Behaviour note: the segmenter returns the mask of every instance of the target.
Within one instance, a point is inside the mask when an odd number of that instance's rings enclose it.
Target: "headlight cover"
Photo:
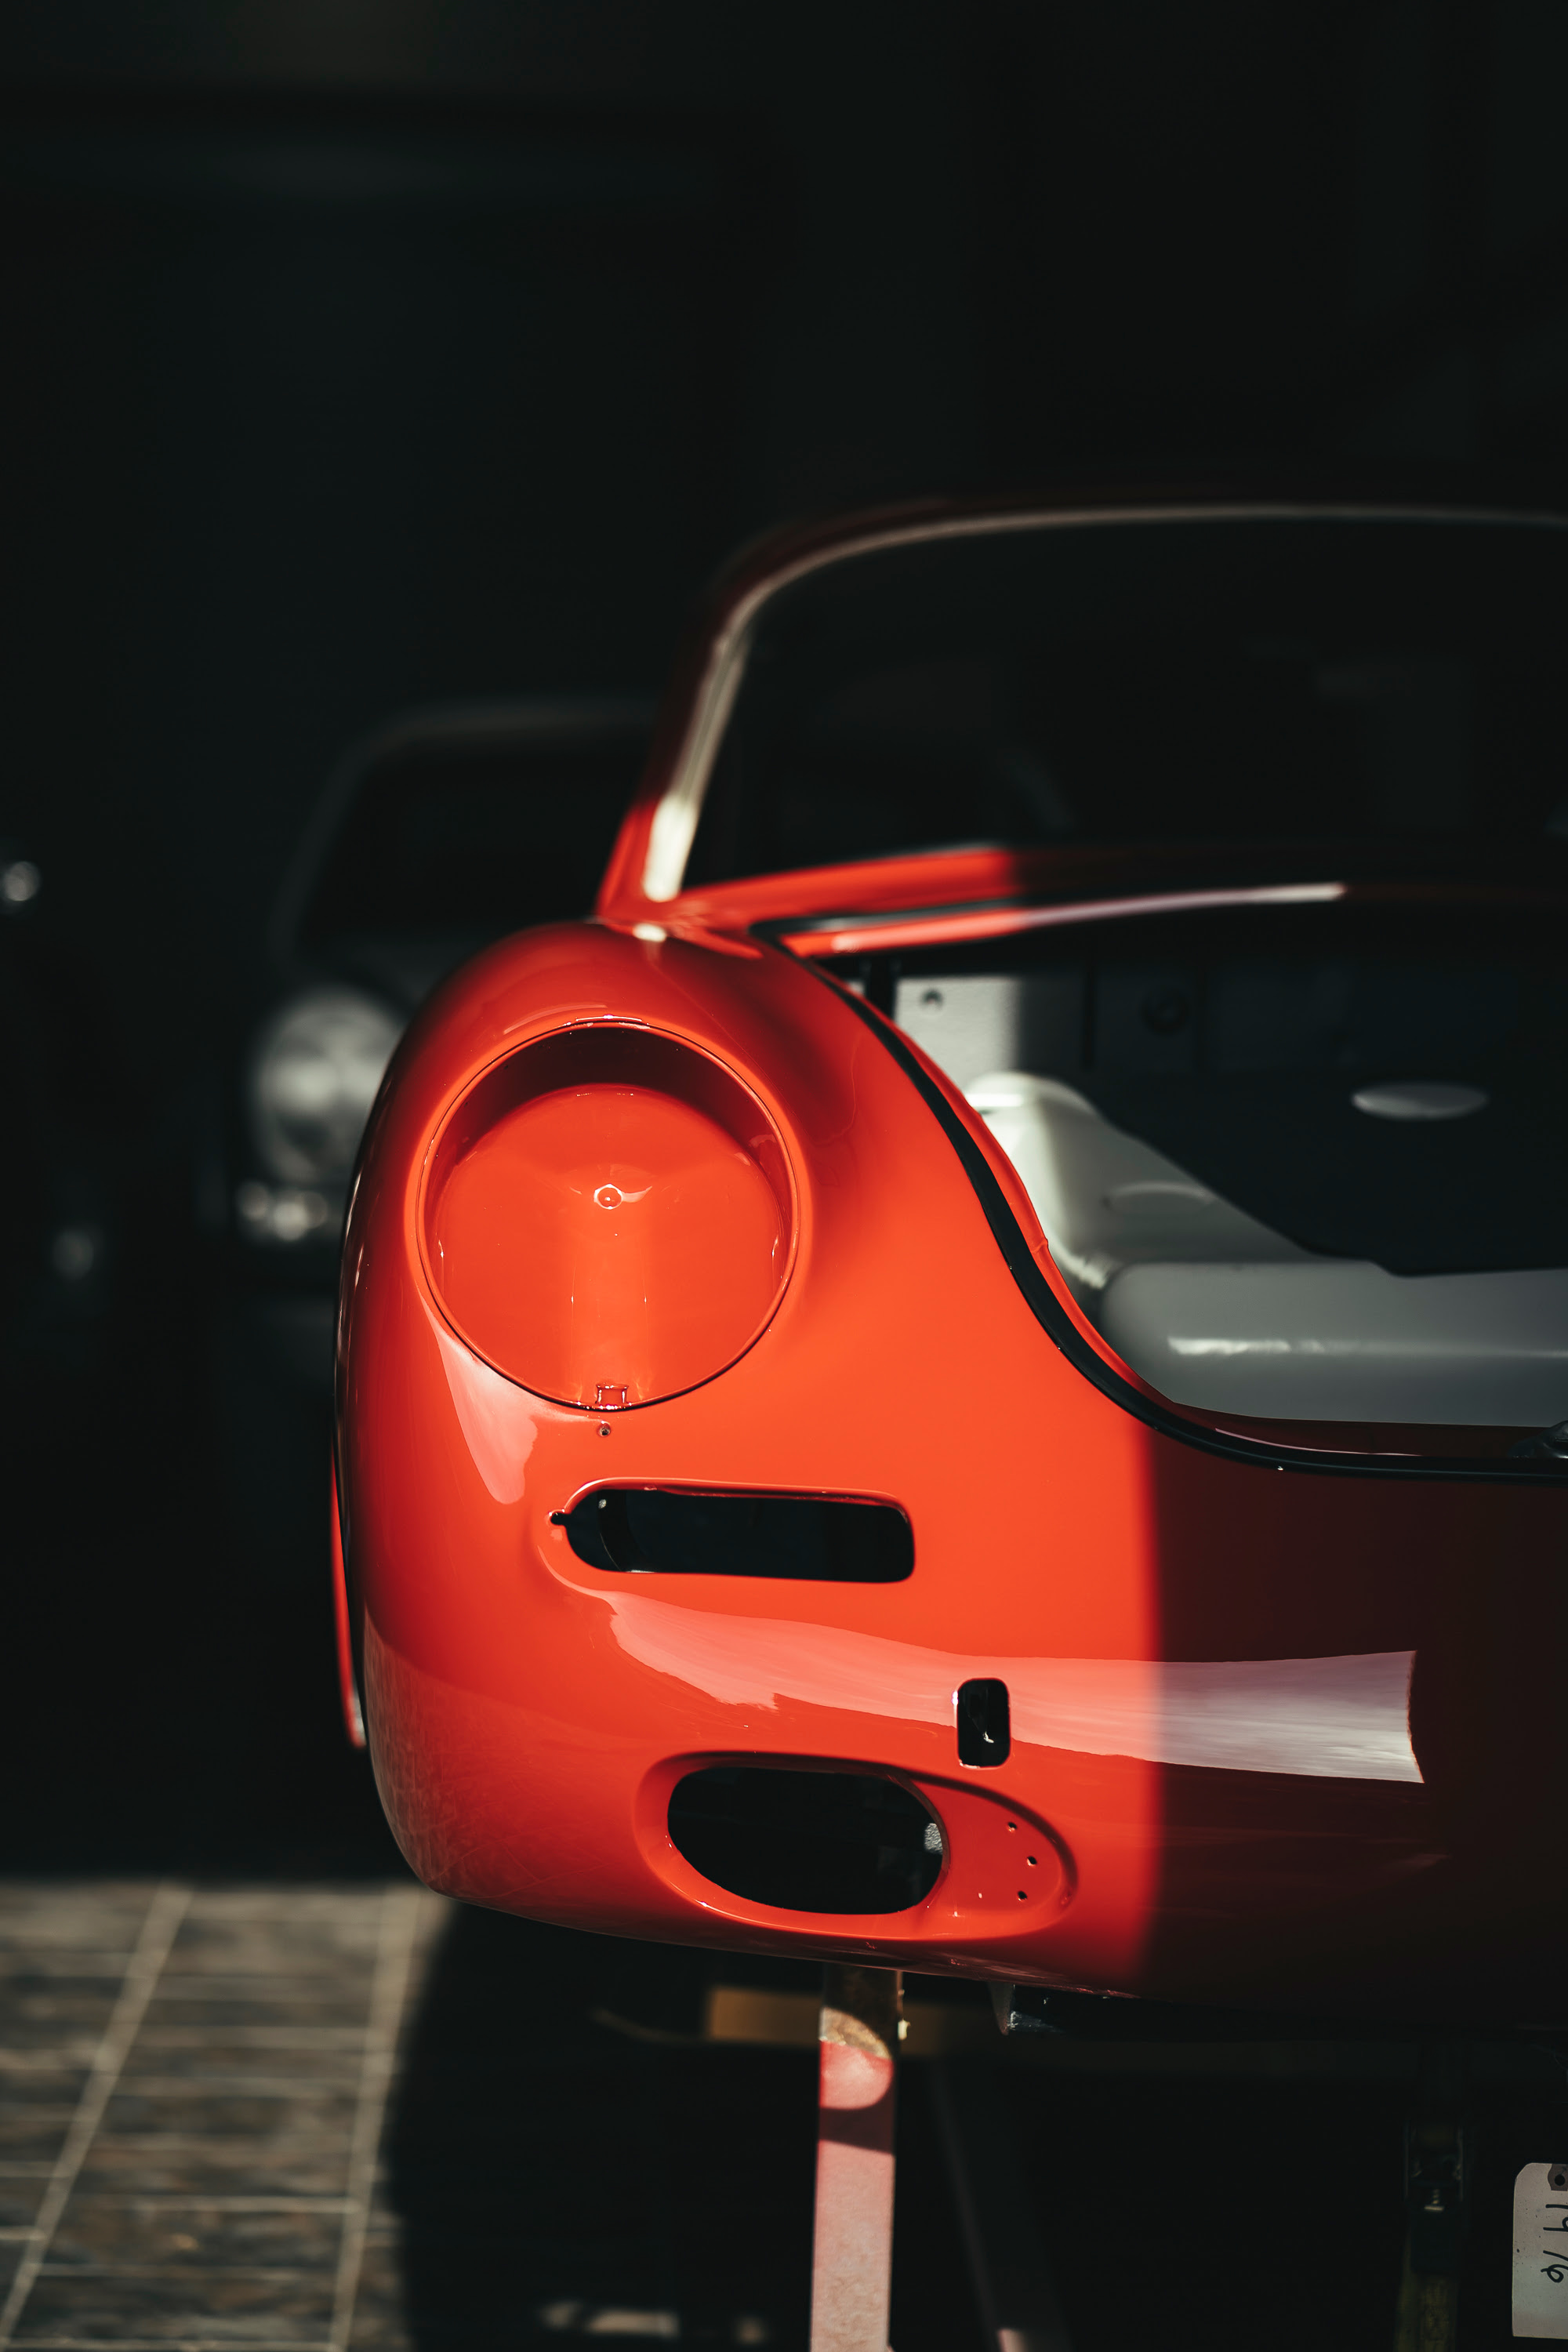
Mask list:
[[[363,992],[348,987],[321,987],[293,998],[260,1032],[251,1059],[248,1089],[250,1121],[257,1150],[272,1177],[287,1186],[346,1184],[384,1072],[401,1034],[402,1023],[387,1007]]]
[[[528,1044],[486,1072],[450,1112],[428,1157],[419,1214],[424,1269],[449,1322],[478,1355],[534,1393],[601,1412],[648,1402],[695,1387],[744,1354],[773,1316],[792,1271],[798,1226],[795,1190],[782,1137],[757,1096],[716,1058],[682,1040],[632,1024],[595,1022]]]

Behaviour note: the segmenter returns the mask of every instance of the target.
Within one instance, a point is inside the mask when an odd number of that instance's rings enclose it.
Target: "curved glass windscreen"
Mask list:
[[[921,542],[837,560],[774,595],[759,614],[685,879],[687,885],[979,844],[1039,848],[1069,844],[1527,839],[1568,851],[1568,531],[1550,525],[1424,519],[1214,517],[1047,525]]]

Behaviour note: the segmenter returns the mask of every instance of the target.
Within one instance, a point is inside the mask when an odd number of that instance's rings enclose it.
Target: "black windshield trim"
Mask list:
[[[1070,1366],[1114,1403],[1157,1433],[1204,1453],[1250,1466],[1321,1475],[1535,1485],[1562,1476],[1562,1463],[1518,1457],[1391,1457],[1328,1453],[1302,1456],[1300,1452],[1196,1423],[1144,1393],[1113,1369],[1084,1338],[1044,1274],[996,1176],[977,1143],[900,1032],[885,1015],[817,963],[795,958],[827,986],[882,1045],[926,1102],[960,1160],[1014,1281],[1034,1316]]]

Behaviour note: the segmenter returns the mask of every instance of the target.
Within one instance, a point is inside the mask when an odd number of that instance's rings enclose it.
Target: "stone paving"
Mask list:
[[[95,1881],[0,1885],[0,2347],[185,2347],[185,2352],[335,2352],[396,2340],[395,2278],[369,2281],[365,2267],[395,2230],[378,2197],[378,2157],[404,2015],[447,1906],[415,1886],[227,1888]]]
[[[814,2053],[716,2045],[700,2032],[701,1960],[467,1910],[404,1881],[342,1885],[0,1878],[0,2352],[471,2352],[604,2336],[796,2351],[804,2340],[815,2095]],[[669,1999],[673,1982],[680,2031],[610,2013]]]
[[[402,1877],[340,1882],[0,1877],[0,2352],[563,2352],[595,2337],[805,2352],[816,2096],[810,1972],[579,1934],[446,1903]],[[1002,2056],[984,1996],[959,2002],[926,1979],[911,1985],[910,2058],[900,2086],[892,2339],[901,2352],[984,2352],[930,2084],[955,2063],[994,2073],[1077,2352],[1202,2341],[1204,2352],[1251,2352],[1264,2309],[1285,2352],[1380,2352],[1391,2339],[1404,2226],[1398,2165],[1417,2051],[1410,2042],[1045,2039]],[[1561,2154],[1568,2115],[1560,2053],[1518,2037],[1472,2047],[1468,2106],[1482,2149],[1462,2297],[1477,2352],[1507,2336],[1511,2180],[1519,2164]],[[1278,2147],[1300,2179],[1323,2183],[1329,2257],[1304,2265],[1278,2299]],[[1179,2150],[1125,2237],[1128,2151]],[[1173,2286],[1202,2331],[1170,2332]]]

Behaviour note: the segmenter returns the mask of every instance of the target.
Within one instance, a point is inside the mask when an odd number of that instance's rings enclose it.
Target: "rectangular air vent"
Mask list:
[[[552,1514],[553,1522],[564,1527],[574,1553],[590,1566],[616,1572],[672,1573],[881,1583],[902,1580],[913,1571],[913,1535],[906,1515],[891,1505],[814,1496],[687,1492],[676,1488],[605,1488],[593,1489],[567,1513]]]

